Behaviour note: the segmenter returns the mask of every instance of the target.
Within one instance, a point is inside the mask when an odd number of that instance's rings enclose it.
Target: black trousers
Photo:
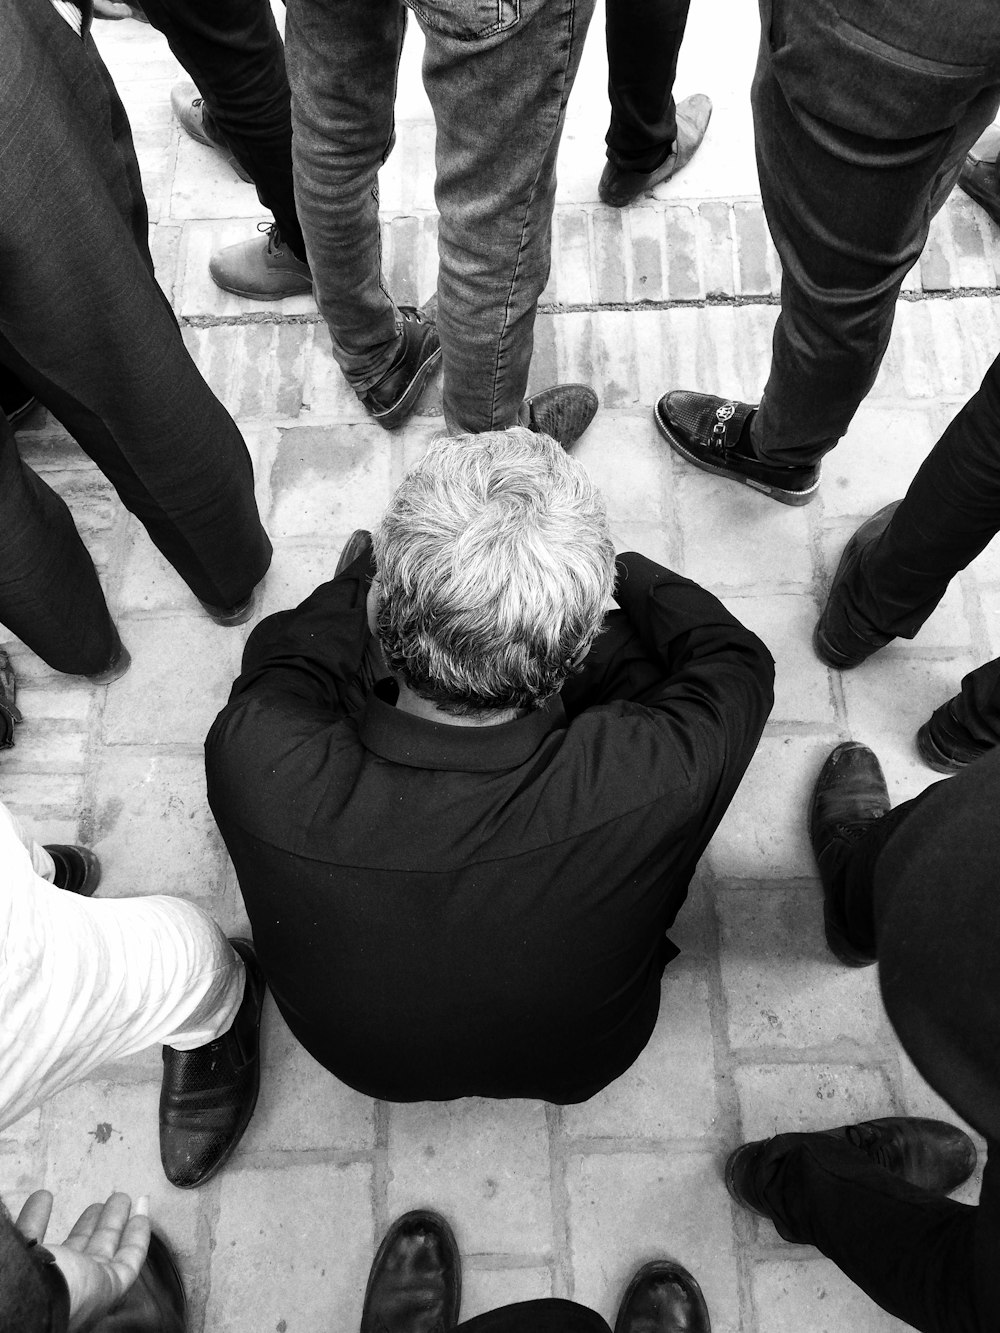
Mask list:
[[[164,34],[175,57],[193,79],[205,101],[210,128],[224,140],[256,186],[261,203],[273,213],[283,239],[300,259],[305,260],[304,242],[295,207],[292,173],[290,91],[285,69],[284,48],[267,0],[151,0],[142,7],[151,24]]]
[[[940,601],[952,578],[981,553],[1000,530],[1000,357],[988,371],[979,390],[952,421],[920,467],[885,531],[871,543],[837,592],[834,626],[869,638],[914,637]],[[1000,658],[966,675],[954,707],[959,722],[974,740],[987,745],[1000,745]]]
[[[457,1326],[456,1333],[610,1333],[607,1322],[595,1312],[574,1302],[557,1299],[546,1299],[512,1304],[476,1317]]]
[[[874,381],[890,336],[900,284],[923,250],[932,216],[952,188],[968,149],[994,117],[1000,100],[1000,8],[984,0],[955,0],[944,8],[931,0],[874,6],[867,0],[761,0],[761,44],[752,93],[757,160],[764,209],[783,272],[780,315],[774,330],[771,371],[751,429],[754,451],[768,464],[811,465],[836,445]]]
[[[978,1208],[909,1185],[869,1161],[843,1141],[790,1133],[771,1140],[762,1165],[763,1198],[781,1235],[788,1241],[815,1245],[886,1310],[924,1333],[995,1333],[1000,1317],[1000,1143],[988,1140],[989,1155]],[[926,943],[946,978],[965,966],[997,990],[992,960],[997,936],[995,834],[976,839],[980,820],[995,821],[1000,789],[1000,754],[996,754],[895,808],[856,843],[835,885],[851,941],[882,956],[893,955],[897,931],[930,935]],[[927,985],[928,968],[918,967],[911,978],[895,973],[892,995],[883,987],[890,1016],[896,1011],[891,1002],[903,984],[926,1004],[929,1018],[918,1025],[928,1031],[940,1008],[946,1047],[962,1045],[954,1035],[969,1023],[986,1023],[985,1044],[991,1050],[1000,1036],[987,1025],[997,1006],[976,983],[968,1015],[957,1016],[936,977]],[[960,827],[940,814],[942,797],[957,800],[971,824]],[[960,1085],[943,1069],[933,1084],[942,1097],[956,1094]],[[900,1040],[929,1075],[926,1056],[900,1031]],[[907,862],[908,845],[918,837],[943,854],[939,865],[922,841]],[[986,966],[977,966],[968,932],[985,948]],[[962,892],[976,893],[977,880],[986,888],[981,907]],[[983,1074],[982,1093],[989,1103],[990,1072]],[[903,853],[906,874],[894,872]]]
[[[244,600],[269,566],[271,547],[257,514],[250,458],[236,425],[206,384],[185,348],[177,322],[154,277],[147,241],[147,213],[127,117],[90,36],[80,39],[47,0],[0,0],[0,361],[45,404],[113,483],[120,497],[198,598],[219,607]],[[0,419],[0,621],[58,671],[91,675],[107,667],[116,644],[114,627],[91,560],[63,501],[22,462],[6,419]]]
[[[646,173],[660,166],[672,150],[677,134],[673,89],[680,46],[684,36],[690,0],[606,0],[606,36],[609,70],[610,127],[606,139],[609,159],[620,169]]]

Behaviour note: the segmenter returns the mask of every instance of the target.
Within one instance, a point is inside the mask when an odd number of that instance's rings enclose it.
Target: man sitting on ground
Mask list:
[[[344,569],[298,607],[262,621],[249,639],[239,680],[207,740],[209,799],[237,870],[264,973],[293,1032],[316,1059],[355,1089],[388,1100],[448,1099],[468,1095],[583,1101],[626,1070],[646,1045],[658,1015],[661,972],[677,951],[665,935],[683,902],[696,865],[742,778],[772,703],[773,664],[765,647],[706,591],[638,554],[615,558],[602,499],[583,468],[547,437],[519,429],[438,441],[399,487],[371,543],[363,533]],[[367,696],[362,682],[378,646],[388,666]]]

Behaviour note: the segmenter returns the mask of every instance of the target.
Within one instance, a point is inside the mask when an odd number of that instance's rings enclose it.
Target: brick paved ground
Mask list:
[[[868,1114],[934,1112],[940,1107],[889,1033],[871,973],[842,970],[822,946],[818,890],[803,829],[807,790],[827,748],[848,735],[866,740],[883,756],[894,798],[911,797],[933,778],[913,752],[912,733],[972,664],[1000,653],[1000,554],[989,551],[958,580],[916,643],[898,643],[853,675],[830,673],[811,655],[809,632],[843,541],[862,517],[899,495],[943,425],[976,386],[1000,341],[993,290],[1000,273],[1000,234],[964,196],[949,201],[901,303],[891,349],[874,392],[826,469],[818,502],[791,510],[683,467],[664,448],[652,425],[650,405],[669,386],[701,387],[753,398],[764,384],[779,276],[757,197],[747,93],[756,39],[754,8],[741,0],[694,7],[678,88],[712,93],[717,114],[701,153],[683,176],[624,214],[595,203],[607,111],[598,14],[564,140],[553,274],[539,323],[533,386],[580,378],[599,389],[604,409],[576,452],[606,489],[618,538],[710,585],[769,642],[778,662],[777,703],[758,755],[702,866],[674,936],[684,951],[665,979],[661,1022],[633,1070],[588,1104],[563,1109],[527,1102],[389,1106],[350,1093],[296,1047],[272,1007],[266,1014],[264,1089],[252,1127],[227,1170],[201,1191],[181,1194],[162,1180],[157,1154],[158,1051],[111,1068],[24,1119],[0,1140],[0,1186],[11,1202],[42,1181],[57,1191],[57,1228],[111,1187],[151,1192],[153,1211],[182,1256],[198,1333],[308,1333],[356,1329],[372,1247],[393,1214],[422,1203],[451,1215],[467,1260],[466,1313],[544,1293],[575,1296],[610,1316],[635,1263],[664,1252],[685,1262],[702,1280],[717,1333],[883,1333],[897,1327],[815,1252],[786,1245],[727,1199],[720,1168],[731,1145],[780,1128],[819,1128]],[[205,804],[200,742],[235,673],[245,633],[211,625],[78,449],[39,411],[19,437],[25,455],[68,500],[96,560],[135,662],[130,674],[106,691],[55,674],[14,642],[26,723],[2,764],[2,795],[45,839],[90,842],[104,858],[106,894],[175,891],[209,907],[230,930],[245,925],[238,889]],[[264,307],[222,295],[206,276],[211,247],[246,235],[262,214],[254,194],[208,151],[182,138],[169,116],[168,90],[178,71],[157,34],[131,21],[97,31],[132,116],[151,209],[159,276],[182,319],[193,355],[243,427],[256,462],[260,502],[276,546],[265,610],[290,606],[330,572],[346,534],[375,518],[397,479],[441,426],[439,389],[425,395],[421,415],[396,437],[368,424],[335,368],[311,299]],[[387,267],[398,299],[424,298],[435,286],[431,127],[418,76],[419,40],[411,34],[404,63],[398,145],[383,178]]]

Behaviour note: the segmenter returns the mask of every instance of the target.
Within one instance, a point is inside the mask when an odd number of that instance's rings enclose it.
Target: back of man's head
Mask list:
[[[401,483],[373,537],[380,596],[377,631],[389,665],[411,690],[456,716],[538,706],[559,689],[575,661],[585,654],[598,630],[614,584],[614,554],[603,499],[584,469],[547,436],[518,429],[437,441]]]

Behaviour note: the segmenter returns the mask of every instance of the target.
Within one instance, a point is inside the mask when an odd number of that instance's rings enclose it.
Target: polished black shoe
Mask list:
[[[624,207],[674,176],[686,166],[703,140],[712,112],[712,102],[705,94],[693,94],[676,105],[677,138],[671,149],[660,166],[649,172],[629,171],[608,160],[598,184],[599,200],[613,207]]]
[[[833,578],[826,602],[814,630],[813,643],[816,654],[826,665],[842,670],[855,668],[893,639],[894,635],[882,635],[869,630],[863,631],[853,628],[842,606],[843,584],[853,573],[868,547],[884,533],[901,501],[896,501],[884,507],[860,525],[845,546]]]
[[[260,1074],[259,1041],[265,982],[251,943],[240,938],[229,941],[246,964],[246,985],[243,999],[230,1029],[216,1040],[189,1051],[179,1051],[167,1046],[162,1049],[164,1066],[159,1112],[161,1162],[168,1180],[179,1188],[195,1188],[213,1177],[232,1154],[250,1121],[257,1100]]]
[[[99,859],[93,851],[81,845],[45,845],[44,850],[50,854],[55,866],[54,886],[84,897],[91,897],[101,881],[101,867]]]
[[[775,466],[760,461],[741,445],[742,430],[756,408],[748,403],[693,392],[676,390],[664,395],[655,405],[654,414],[657,427],[672,449],[699,469],[743,484],[787,505],[802,506],[810,502],[819,490],[820,465],[794,467]]]
[[[547,435],[566,449],[570,448],[582,435],[593,421],[599,406],[598,396],[588,385],[570,383],[551,387],[524,400],[528,428],[534,432]]]
[[[891,809],[885,778],[877,757],[867,746],[851,741],[836,746],[823,765],[813,791],[809,814],[810,839],[819,870],[824,894],[824,924],[828,947],[841,962],[854,967],[871,965],[875,960],[875,952],[851,942],[838,897],[838,883],[841,869],[853,846],[869,829],[874,821],[885,816]]]
[[[941,1121],[921,1118],[887,1117],[812,1133],[804,1137],[844,1139],[871,1162],[913,1185],[941,1195],[952,1193],[971,1176],[976,1167],[976,1148],[969,1136],[957,1127]],[[730,1154],[725,1167],[725,1182],[730,1195],[739,1203],[764,1217],[773,1218],[762,1197],[758,1172],[764,1152],[772,1140],[758,1140],[743,1145]]]
[[[157,1233],[153,1231],[147,1256],[138,1277],[120,1304],[93,1327],[92,1333],[187,1333],[188,1326],[186,1297],[178,1267],[167,1244]]]
[[[201,601],[202,608],[215,623],[223,627],[232,627],[244,624],[254,616],[258,609],[263,587],[263,578],[245,599],[229,607],[220,607]]]
[[[398,306],[398,312],[402,319],[401,342],[393,363],[376,384],[358,396],[371,417],[387,430],[397,428],[413,413],[427,381],[442,357],[436,322],[436,296],[422,307]]]
[[[448,1333],[457,1325],[461,1300],[461,1261],[455,1238],[447,1221],[438,1214],[427,1210],[416,1210],[405,1214],[392,1223],[375,1256],[366,1288],[360,1333]]]
[[[370,553],[372,549],[372,536],[370,531],[360,529],[354,531],[345,545],[340,555],[335,571],[335,577],[339,575],[352,564],[363,555]]]
[[[16,680],[12,665],[6,652],[0,649],[0,749],[14,747],[14,726],[22,721],[22,715],[16,704]]]
[[[86,677],[92,684],[99,686],[107,686],[120,678],[130,669],[131,663],[130,654],[123,644],[116,629],[116,644],[108,664],[104,669],[96,673],[91,674]]]
[[[665,1259],[646,1263],[633,1277],[622,1300],[613,1333],[712,1333],[709,1313],[699,1285],[692,1275],[680,1265]]]
[[[956,714],[957,698],[948,701],[936,710],[917,732],[916,743],[918,751],[924,762],[936,771],[945,774],[955,773],[989,752],[994,746],[979,741],[971,735]]]

